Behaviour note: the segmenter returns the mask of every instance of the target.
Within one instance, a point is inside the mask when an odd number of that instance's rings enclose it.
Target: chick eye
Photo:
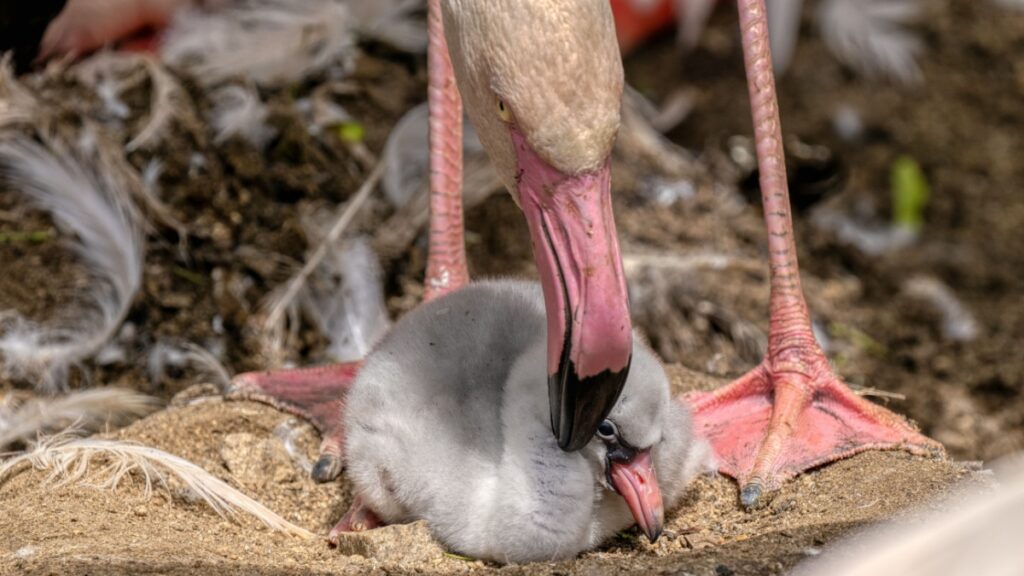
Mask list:
[[[497,110],[498,114],[502,121],[508,123],[512,121],[512,116],[510,108],[506,105],[504,101],[499,98],[496,103]]]
[[[604,440],[614,440],[617,436],[617,428],[614,423],[606,419],[599,424],[597,431],[598,436]]]

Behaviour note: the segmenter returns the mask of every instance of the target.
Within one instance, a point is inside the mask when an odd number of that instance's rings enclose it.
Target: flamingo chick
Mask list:
[[[653,542],[662,531],[664,508],[676,505],[707,451],[703,442],[693,438],[688,410],[670,397],[668,378],[652,352],[634,335],[634,359],[618,403],[580,452],[564,452],[550,433],[546,385],[545,307],[539,285],[517,281],[480,282],[422,305],[404,317],[366,360],[347,397],[344,413],[346,474],[353,483],[356,496],[374,515],[362,511],[362,517],[396,523],[425,519],[433,535],[452,549],[474,557],[505,562],[543,561],[570,558],[636,523]]]

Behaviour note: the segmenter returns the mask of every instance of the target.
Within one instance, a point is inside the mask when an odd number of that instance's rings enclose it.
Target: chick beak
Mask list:
[[[612,486],[624,499],[638,525],[652,543],[656,542],[663,530],[664,511],[661,493],[658,484],[651,455],[649,450],[638,450],[628,459],[609,458],[609,475]]]

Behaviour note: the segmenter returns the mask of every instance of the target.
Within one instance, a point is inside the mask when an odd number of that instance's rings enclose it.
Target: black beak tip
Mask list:
[[[551,413],[551,427],[561,449],[568,452],[580,450],[592,439],[600,423],[608,416],[618,399],[628,375],[629,365],[617,372],[607,370],[591,377],[582,378],[578,376],[574,365],[570,362],[567,366],[560,367],[559,373],[549,376],[549,397]]]
[[[652,528],[648,531],[645,530],[645,534],[650,542],[652,544],[656,543],[659,538],[663,532],[663,528],[660,524],[657,526]]]

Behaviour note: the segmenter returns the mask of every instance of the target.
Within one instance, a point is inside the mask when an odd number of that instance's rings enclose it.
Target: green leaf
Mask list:
[[[0,244],[18,244],[22,243],[41,244],[51,240],[55,235],[54,229],[43,229],[45,230],[0,232]]]
[[[364,127],[361,123],[353,121],[341,122],[337,127],[338,138],[347,143],[358,143],[363,141],[365,137],[365,131]]]
[[[206,286],[206,277],[198,273],[191,271],[179,266],[172,267],[172,273],[176,276],[193,284],[199,286]]]
[[[890,172],[890,182],[893,220],[895,225],[917,232],[924,226],[924,211],[928,203],[930,195],[930,187],[919,164],[913,158],[904,155],[899,157],[893,162]]]

